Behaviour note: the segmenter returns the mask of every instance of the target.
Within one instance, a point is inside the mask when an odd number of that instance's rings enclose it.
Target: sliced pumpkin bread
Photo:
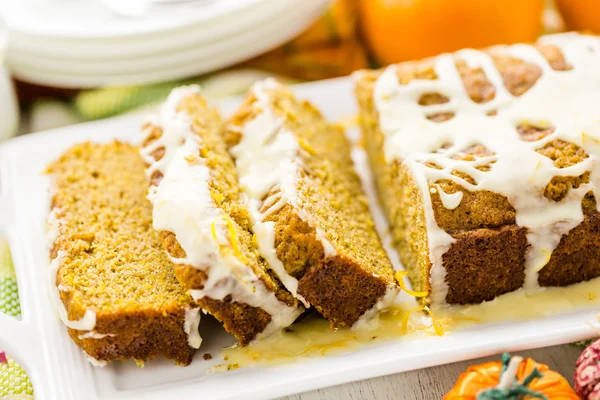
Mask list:
[[[94,364],[102,365],[109,361],[133,358],[140,363],[161,356],[184,365],[188,365],[201,341],[198,333],[199,309],[177,281],[173,265],[162,250],[159,234],[152,227],[152,207],[146,196],[148,186],[144,172],[145,166],[137,148],[127,144],[116,142],[109,144],[81,143],[70,148],[58,159],[49,165],[47,171],[52,177],[52,204],[48,226],[51,245],[52,266],[50,271],[51,295],[72,339],[84,350]]]

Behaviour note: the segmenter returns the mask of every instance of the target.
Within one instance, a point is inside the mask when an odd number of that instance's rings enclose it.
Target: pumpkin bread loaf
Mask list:
[[[223,139],[223,124],[217,111],[207,106],[196,87],[182,87],[174,90],[157,115],[144,126],[142,154],[147,164],[147,176],[152,184],[149,197],[154,205],[154,226],[160,233],[164,248],[176,265],[176,276],[183,287],[188,290],[201,308],[216,317],[243,345],[254,339],[267,336],[290,325],[303,310],[296,299],[289,293],[269,269],[260,254],[250,229],[250,217],[247,206],[243,203],[237,180],[235,166],[225,147]]]
[[[85,352],[94,364],[104,365],[106,361],[132,359],[142,362],[161,356],[183,365],[189,364],[201,340],[198,333],[199,309],[175,278],[173,265],[162,251],[159,234],[152,227],[152,207],[146,196],[148,187],[144,171],[145,165],[136,147],[117,142],[105,145],[86,143],[73,146],[47,168],[53,182],[52,207],[48,226],[52,249],[51,294],[72,338]]]
[[[249,200],[252,214],[252,227],[261,253],[287,289],[307,306],[313,306],[330,321],[333,327],[352,326],[358,321],[367,322],[393,301],[398,292],[393,269],[378,237],[360,181],[354,170],[349,144],[342,129],[327,122],[310,103],[296,99],[290,90],[272,79],[256,83],[237,112],[227,124],[226,135],[227,145],[235,160],[241,186]]]
[[[600,102],[600,41],[598,37],[576,34],[544,36],[534,45],[499,46],[481,51],[466,50],[420,61],[400,63],[381,70],[356,72],[356,93],[360,108],[360,121],[381,201],[390,221],[396,246],[415,290],[430,292],[426,301],[437,305],[479,303],[523,287],[530,293],[549,286],[565,286],[600,276],[600,219],[595,193],[600,187],[593,164],[599,155],[600,125],[598,110]]]

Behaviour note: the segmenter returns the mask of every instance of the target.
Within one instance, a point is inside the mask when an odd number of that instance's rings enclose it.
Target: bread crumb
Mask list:
[[[206,353],[203,355],[203,359],[206,360],[210,360],[212,359],[212,355],[210,353]]]
[[[220,373],[225,372],[229,370],[229,366],[226,364],[218,364],[212,367],[207,370],[207,373],[211,374],[214,373]]]

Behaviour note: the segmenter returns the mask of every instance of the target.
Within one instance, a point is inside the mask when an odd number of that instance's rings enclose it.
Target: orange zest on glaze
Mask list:
[[[233,221],[228,217],[223,217],[227,225],[230,238],[234,254],[238,259],[244,263],[248,263],[248,259],[243,254],[239,247],[239,242],[238,242]]]
[[[428,308],[424,306],[419,306],[406,311],[403,318],[401,328],[402,334],[406,334],[407,332],[409,319],[411,314],[414,312],[419,311],[424,311]]]
[[[244,263],[248,263],[248,260],[240,250],[239,245],[237,238],[233,221],[227,216],[222,218],[227,225],[229,235],[232,248],[234,254],[240,261]],[[219,242],[216,229],[216,224],[218,220],[216,218],[212,223],[211,228],[211,232],[213,237],[215,241]]]
[[[444,329],[438,320],[428,306],[419,306],[406,311],[403,317],[401,329],[402,334],[406,334],[408,330],[408,326],[410,315],[414,312],[422,311],[427,313],[431,318],[432,322],[432,326],[437,336],[442,336],[446,333]]]
[[[441,336],[443,336],[445,333],[444,329],[437,318],[436,318],[434,314],[429,307],[425,306],[424,309],[430,316],[432,320],[432,325],[435,331],[436,335]]]
[[[403,291],[412,296],[420,298],[425,297],[429,294],[428,291],[415,291],[407,288],[405,284],[403,278],[409,273],[406,271],[398,271],[395,273],[395,277],[399,285]]]
[[[535,182],[536,174],[541,165],[541,161],[538,160],[537,165],[536,163],[536,168],[533,175],[532,176],[529,181],[531,183]]]
[[[302,138],[298,138],[298,142],[301,148],[307,152],[311,155],[315,155],[316,153],[315,149],[311,146],[304,140]]]
[[[217,219],[216,219],[212,222],[211,227],[211,232],[214,240],[218,242],[218,237],[216,231],[216,225]]]

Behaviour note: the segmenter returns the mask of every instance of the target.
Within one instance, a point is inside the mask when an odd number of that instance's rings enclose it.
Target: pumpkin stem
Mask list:
[[[515,356],[511,358],[508,353],[504,353],[502,357],[502,367],[499,382],[495,389],[508,389],[514,386],[515,381],[517,373],[519,366],[523,360],[523,358],[519,356]]]
[[[549,400],[546,396],[539,392],[533,391],[527,387],[534,379],[540,378],[544,375],[535,367],[529,375],[520,384],[515,378],[519,366],[523,359],[520,357],[510,357],[509,353],[502,354],[502,366],[499,383],[496,387],[488,389],[478,393],[477,400],[517,400],[526,395],[543,400]]]
[[[501,371],[501,375],[504,374],[504,373],[508,367],[511,357],[509,353],[508,352],[504,352],[501,357],[502,367]]]

